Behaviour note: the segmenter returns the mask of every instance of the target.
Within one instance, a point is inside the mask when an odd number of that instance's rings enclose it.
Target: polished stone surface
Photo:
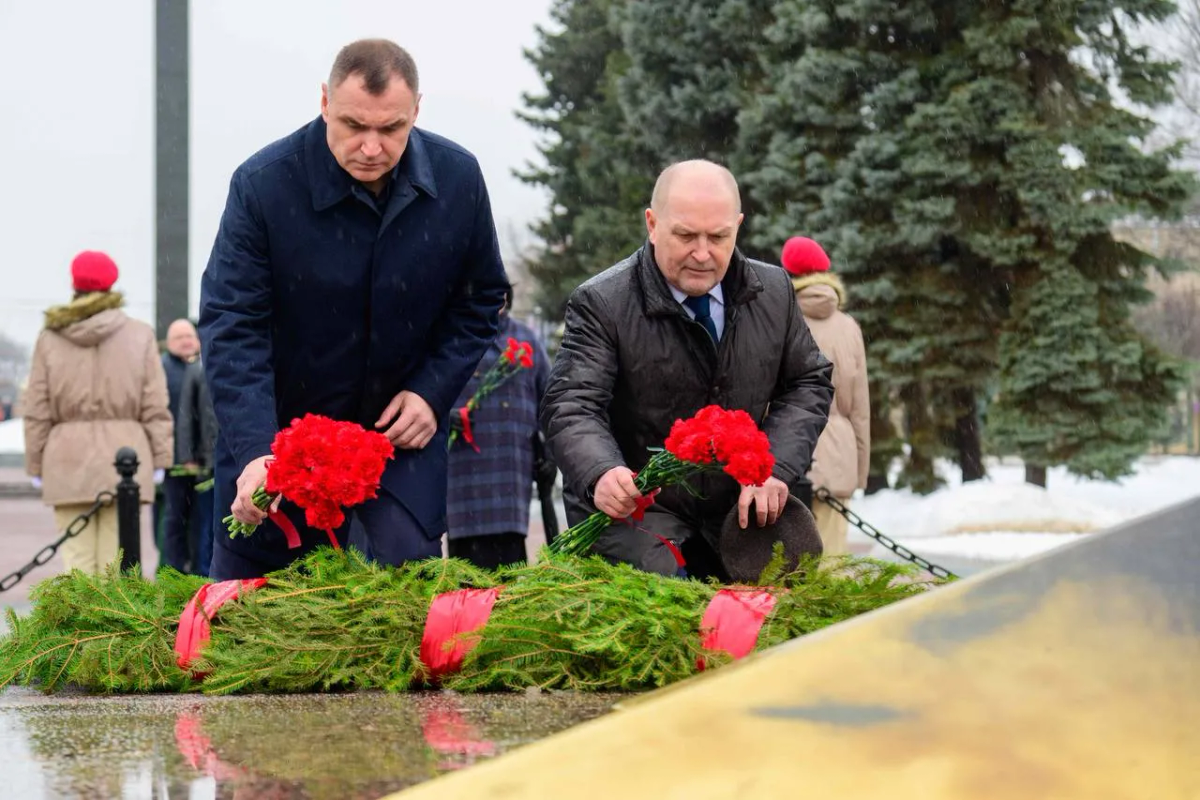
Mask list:
[[[102,697],[65,693],[46,696],[29,689],[11,688],[0,692],[0,798],[297,798],[375,798],[494,756],[607,712],[622,696],[530,691],[524,694],[461,695],[449,692],[425,692],[403,695],[371,694],[212,697],[175,695]]]

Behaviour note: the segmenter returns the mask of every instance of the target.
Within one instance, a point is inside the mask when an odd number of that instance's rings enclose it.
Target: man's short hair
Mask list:
[[[367,92],[375,96],[380,96],[386,91],[391,80],[395,76],[402,78],[414,95],[419,94],[418,75],[416,63],[407,51],[390,40],[382,39],[363,39],[351,43],[342,48],[336,57],[329,76],[328,84],[331,91],[352,75],[362,75]]]

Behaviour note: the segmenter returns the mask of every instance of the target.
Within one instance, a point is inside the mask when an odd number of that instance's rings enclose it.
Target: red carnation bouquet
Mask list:
[[[633,517],[638,518],[653,501],[653,495],[663,488],[681,484],[691,492],[686,480],[705,471],[723,471],[743,485],[761,486],[771,475],[775,464],[768,439],[749,414],[741,410],[727,410],[711,404],[687,420],[676,420],[662,450],[657,451],[635,476],[634,483],[643,496]],[[583,521],[560,534],[549,547],[552,552],[584,556],[614,520],[599,510]]]
[[[326,532],[334,549],[339,547],[333,531],[345,522],[344,508],[353,506],[375,497],[387,460],[394,458],[394,447],[387,437],[351,422],[339,421],[315,414],[307,414],[276,434],[271,448],[273,457],[269,462],[265,485],[258,488],[252,498],[255,506],[265,511],[281,496],[304,509],[306,525]],[[268,517],[283,529],[290,548],[300,547],[300,537],[289,519],[279,512],[271,512]],[[231,515],[223,518],[232,536],[252,534],[258,526],[239,522]]]
[[[467,403],[458,410],[462,425],[462,435],[464,440],[478,452],[479,448],[475,443],[471,426],[470,415],[490,393],[503,384],[522,369],[528,369],[534,366],[532,344],[509,337],[506,349],[492,366],[484,375],[477,389]],[[448,440],[447,449],[453,446],[458,437],[459,430],[451,430]]]

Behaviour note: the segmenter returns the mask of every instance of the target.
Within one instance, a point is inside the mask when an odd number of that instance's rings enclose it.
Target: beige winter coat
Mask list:
[[[865,488],[869,471],[870,437],[869,395],[864,342],[859,324],[839,309],[844,302],[844,289],[837,276],[827,273],[815,273],[794,280],[801,311],[821,352],[834,364],[833,379],[835,393],[827,424],[818,442],[810,475],[814,488],[825,487],[836,497],[849,497],[855,489]]]
[[[167,385],[152,328],[120,311],[121,297],[118,293],[90,293],[46,312],[46,326],[35,346],[24,406],[25,458],[27,473],[42,478],[43,501],[49,505],[91,502],[100,490],[113,490],[119,478],[113,465],[118,448],[129,445],[137,451],[139,463],[138,479],[142,502],[151,502],[154,496],[153,469],[172,465],[173,424],[168,407]]]

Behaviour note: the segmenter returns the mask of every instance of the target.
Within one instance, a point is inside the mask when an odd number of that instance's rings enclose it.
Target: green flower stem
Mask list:
[[[655,453],[634,479],[634,484],[643,495],[654,490],[682,484],[686,487],[686,480],[712,466],[683,461],[666,450],[661,450]],[[548,548],[552,553],[580,556],[585,556],[607,528],[616,521],[598,510],[583,521],[561,533]]]
[[[516,363],[501,357],[484,376],[479,387],[466,404],[468,414],[476,409],[489,394],[504,383],[522,368]],[[448,452],[459,437],[459,431],[455,429],[449,432],[447,444]]]
[[[238,535],[251,536],[257,529],[257,524],[249,524],[238,521],[232,514],[222,518],[230,533],[230,538],[234,538]],[[252,502],[258,509],[266,511],[274,501],[277,495],[267,493],[264,486],[259,486],[252,496]]]

